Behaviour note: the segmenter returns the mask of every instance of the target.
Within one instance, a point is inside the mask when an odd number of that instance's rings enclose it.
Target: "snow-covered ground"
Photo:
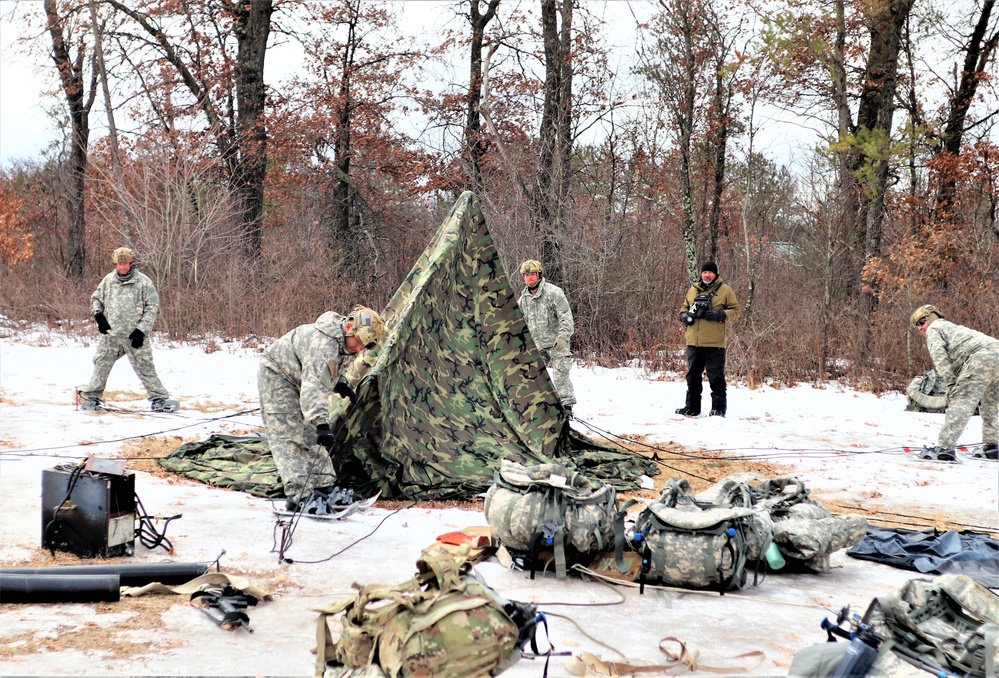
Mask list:
[[[128,601],[108,604],[0,605],[0,675],[41,675],[310,675],[314,668],[315,609],[349,593],[351,583],[399,583],[412,575],[418,552],[440,533],[485,522],[480,511],[408,507],[395,512],[377,506],[338,523],[301,521],[290,555],[297,562],[280,564],[272,551],[274,522],[268,502],[240,493],[216,490],[189,480],[138,472],[135,486],[147,510],[163,515],[184,514],[168,528],[177,553],[139,549],[132,561],[213,561],[223,549],[222,567],[249,575],[257,585],[276,594],[276,599],[249,610],[254,634],[221,631],[181,599],[151,607]],[[998,531],[999,464],[969,459],[954,465],[916,461],[901,448],[934,443],[943,415],[906,413],[904,395],[858,393],[835,384],[781,388],[729,385],[729,417],[683,418],[672,412],[683,403],[685,384],[677,375],[649,375],[639,369],[575,368],[573,375],[579,400],[575,415],[596,429],[665,444],[768,459],[786,466],[824,499],[855,505],[871,505],[905,515],[946,516],[955,523]],[[48,556],[40,547],[40,479],[42,470],[92,454],[111,457],[144,436],[202,437],[210,433],[244,432],[259,426],[256,383],[257,347],[215,341],[205,346],[154,344],[154,354],[160,378],[183,407],[177,414],[83,413],[74,407],[74,388],[88,381],[96,341],[43,331],[11,332],[0,340],[0,566],[38,563]],[[795,650],[824,639],[818,622],[844,604],[865,608],[869,600],[912,577],[912,573],[851,559],[839,552],[828,575],[771,575],[758,587],[721,598],[689,593],[624,591],[625,602],[605,607],[559,607],[558,602],[613,602],[619,595],[600,584],[578,580],[530,579],[491,560],[477,566],[487,582],[508,598],[541,602],[541,609],[570,616],[588,633],[631,657],[660,662],[659,638],[675,635],[700,650],[732,655],[761,648],[768,658],[753,674],[783,675]],[[145,394],[125,358],[113,370],[108,386],[118,406],[146,411]],[[615,656],[564,619],[552,617],[549,630],[557,650]],[[508,675],[542,675],[542,662],[522,660]],[[960,442],[981,442],[981,419],[973,418]],[[100,630],[99,641],[73,642],[83,629]],[[373,532],[348,551],[320,564],[304,563],[325,558]],[[550,675],[565,675],[565,657],[555,657]]]

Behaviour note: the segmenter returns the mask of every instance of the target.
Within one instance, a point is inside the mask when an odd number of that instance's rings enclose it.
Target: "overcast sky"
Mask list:
[[[64,104],[57,90],[56,74],[48,54],[48,41],[45,33],[38,37],[29,55],[27,46],[18,40],[29,35],[23,17],[25,9],[38,10],[41,2],[30,0],[0,0],[0,166],[8,166],[15,160],[40,158],[46,147],[59,142],[61,135],[50,111],[64,115]],[[760,121],[764,128],[757,142],[757,149],[783,163],[791,164],[816,137],[815,132],[771,111],[775,119]],[[647,15],[652,4],[644,0],[629,2],[618,0],[594,1],[586,6],[590,12],[608,22],[611,29],[607,42],[619,48],[620,59],[633,60],[634,14]],[[441,25],[454,20],[454,0],[400,0],[394,3],[400,26],[414,35],[437,35]],[[300,51],[291,43],[268,52],[265,80],[272,86],[299,68]],[[103,133],[103,100],[99,97],[91,114],[92,133],[98,136]],[[628,72],[629,64],[619,61],[610,65],[621,74]],[[534,7],[534,0],[513,0],[506,3],[508,7],[520,1]],[[461,71],[452,77],[462,77]]]

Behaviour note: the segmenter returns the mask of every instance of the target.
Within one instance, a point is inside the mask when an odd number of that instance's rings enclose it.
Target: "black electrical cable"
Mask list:
[[[327,562],[340,555],[375,534],[386,521],[400,512],[414,507],[419,502],[413,501],[407,506],[401,507],[385,516],[372,531],[324,559],[312,561],[306,561],[294,560],[290,558],[285,558],[284,562],[291,564],[317,564]]]

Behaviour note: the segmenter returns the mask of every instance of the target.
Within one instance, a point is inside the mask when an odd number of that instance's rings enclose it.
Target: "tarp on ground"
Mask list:
[[[384,311],[385,332],[377,360],[357,388],[358,399],[348,418],[349,440],[335,460],[340,484],[367,496],[380,490],[383,498],[439,499],[471,497],[486,490],[503,458],[527,465],[559,460],[575,465],[583,474],[608,481],[619,489],[636,489],[639,476],[658,474],[657,464],[632,453],[613,451],[571,430],[542,358],[533,341],[474,194],[463,193]],[[199,458],[201,479],[205,478],[204,460]],[[187,465],[163,460],[167,468]]]
[[[864,538],[847,552],[849,556],[925,573],[958,573],[967,575],[988,588],[999,588],[999,542],[985,534],[968,531],[951,531],[941,532],[932,528],[916,531],[891,528],[872,528]]]

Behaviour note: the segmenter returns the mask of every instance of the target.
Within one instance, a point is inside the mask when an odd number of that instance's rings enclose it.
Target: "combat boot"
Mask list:
[[[675,413],[681,415],[691,417],[695,417],[700,415],[700,412],[693,410],[686,406],[684,406],[675,410]]]

